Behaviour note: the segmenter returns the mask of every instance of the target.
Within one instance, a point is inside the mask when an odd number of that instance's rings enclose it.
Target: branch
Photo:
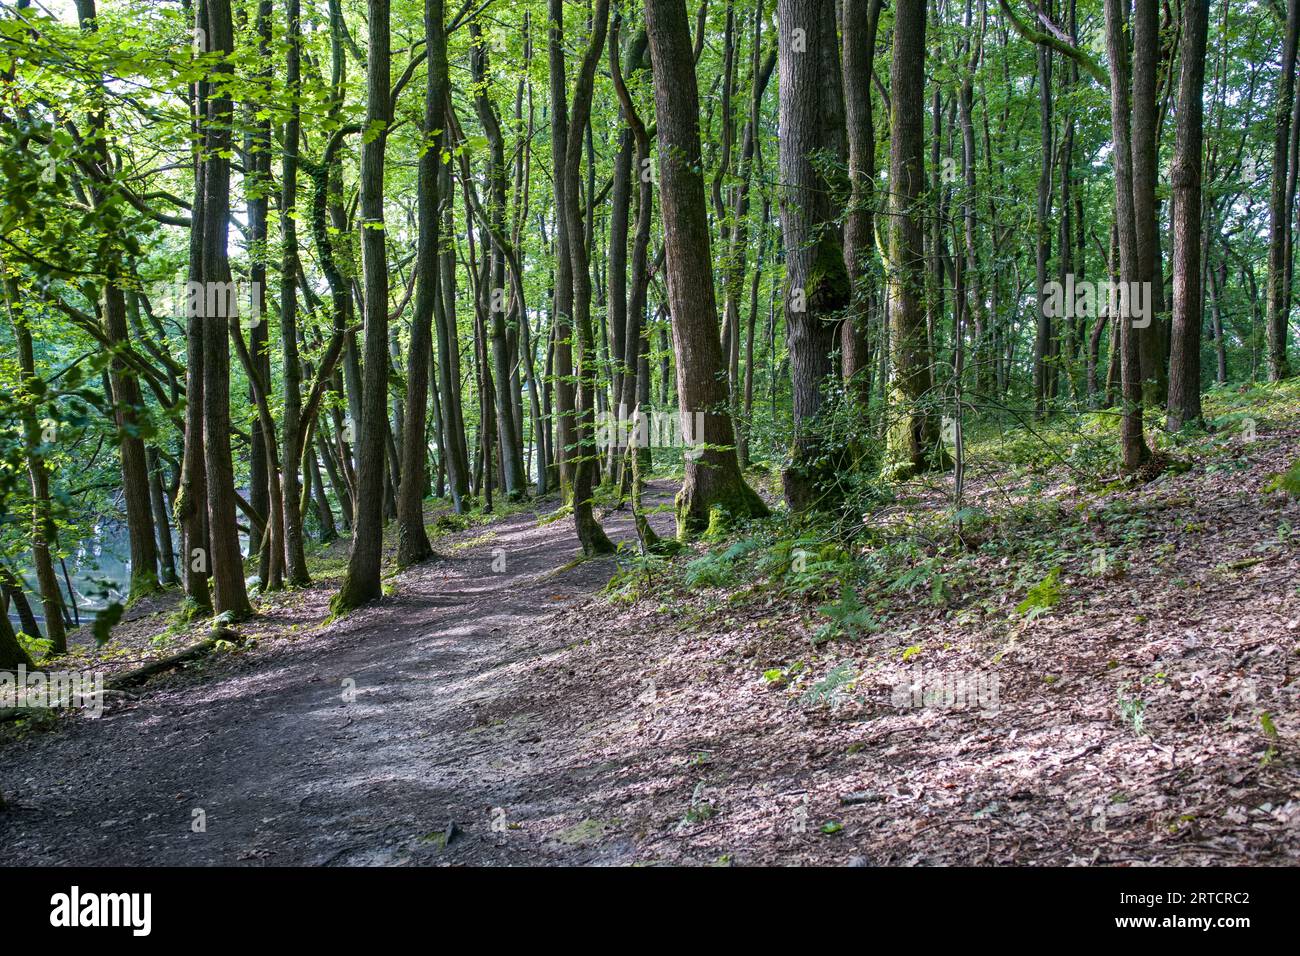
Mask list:
[[[1051,34],[1037,31],[1017,16],[1010,6],[1007,0],[998,0],[1000,8],[1018,34],[1028,41],[1043,45],[1074,60],[1104,88],[1109,89],[1110,81],[1108,72],[1090,56],[1079,48],[1056,37]]]

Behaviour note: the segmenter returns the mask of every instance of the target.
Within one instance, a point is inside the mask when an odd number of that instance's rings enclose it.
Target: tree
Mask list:
[[[425,528],[423,506],[426,481],[426,410],[431,332],[438,282],[439,209],[438,170],[441,161],[438,138],[439,125],[448,83],[448,71],[443,0],[424,0],[425,37],[428,63],[424,109],[424,144],[419,159],[418,237],[415,311],[412,324],[407,367],[407,406],[404,421],[402,479],[398,492],[398,563],[403,565],[425,560],[433,553]]]
[[[568,242],[573,288],[573,327],[575,335],[578,388],[576,414],[576,455],[573,461],[573,507],[576,530],[584,553],[588,556],[612,552],[614,548],[594,516],[591,499],[598,450],[594,442],[595,368],[596,359],[591,320],[591,300],[592,290],[587,247],[579,198],[579,178],[583,130],[587,128],[591,107],[595,70],[604,46],[609,10],[609,0],[596,0],[590,36],[574,85],[565,151],[563,219]]]
[[[148,471],[139,410],[143,404],[137,378],[121,357],[114,357],[110,376],[115,419],[119,432],[120,461],[132,563],[131,598],[138,598],[158,590],[157,551],[149,492]],[[92,152],[90,193],[92,205],[101,213],[111,210],[117,201],[111,176],[102,77],[91,79],[91,108],[86,136]],[[115,236],[104,263],[105,273],[100,302],[106,337],[114,347],[124,348],[128,340],[127,305],[123,286],[126,276]],[[94,33],[98,29],[95,0],[77,0],[79,24],[83,31]]]
[[[1202,292],[1202,189],[1203,105],[1209,0],[1184,0],[1181,36],[1176,147],[1172,168],[1174,276],[1167,428],[1171,431],[1201,420],[1200,373],[1201,330],[1203,323]]]
[[[362,246],[365,292],[364,377],[357,474],[358,485],[352,546],[345,581],[330,606],[340,614],[381,597],[385,447],[388,432],[386,409],[388,358],[388,276],[384,214],[384,157],[391,114],[390,91],[390,0],[368,0],[369,44],[367,55],[366,133],[362,148],[361,192]]]
[[[816,421],[825,399],[824,387],[833,370],[832,357],[852,294],[840,230],[832,201],[840,185],[828,170],[845,159],[846,148],[843,101],[834,3],[830,0],[778,0],[781,123],[780,164],[783,184],[781,215],[786,253],[787,289],[785,307],[793,398],[794,440],[790,463],[782,475],[786,501],[797,511],[817,505],[828,494],[838,462],[817,438]]]
[[[227,251],[229,212],[231,124],[232,109],[230,97],[219,78],[231,69],[226,59],[234,53],[230,0],[205,0],[207,35],[212,51],[224,59],[213,70],[219,76],[209,92],[204,130],[201,261],[204,298],[202,338],[204,355],[203,374],[203,441],[207,499],[209,555],[214,612],[238,619],[252,613],[245,584],[236,519],[234,472],[230,443],[229,326],[239,319],[224,291],[232,286]]]
[[[887,266],[893,378],[891,384],[887,450],[889,471],[896,477],[904,477],[933,467],[939,436],[939,422],[934,413],[932,360],[925,322],[924,291],[923,193],[925,182],[923,144],[926,7],[924,0],[898,0],[895,12],[893,57],[890,68],[891,108],[889,239]]]
[[[1154,186],[1138,173],[1130,119],[1130,53],[1126,25],[1126,0],[1105,0],[1106,41],[1111,68],[1111,117],[1114,142],[1115,216],[1117,224],[1121,283],[1124,291],[1120,298],[1121,314],[1115,319],[1118,331],[1122,401],[1120,445],[1123,467],[1133,473],[1146,464],[1150,456],[1143,429],[1143,399],[1140,356],[1128,291],[1136,288],[1146,274],[1140,249],[1135,194],[1140,184]],[[1154,57],[1154,49],[1148,36],[1142,45],[1134,44],[1133,59]],[[1155,0],[1137,0],[1143,22],[1149,21],[1154,14]]]
[[[728,518],[740,519],[765,514],[767,508],[742,478],[736,455],[719,336],[699,138],[699,99],[684,0],[646,0],[646,16],[655,86],[661,216],[663,220],[679,411],[685,432],[704,445],[697,454],[687,455],[684,484],[677,497],[677,526],[681,537]],[[695,415],[703,421],[700,435],[690,422]]]
[[[1278,381],[1292,374],[1287,352],[1289,339],[1288,236],[1291,227],[1287,185],[1290,165],[1292,111],[1295,100],[1295,81],[1298,44],[1300,40],[1300,0],[1288,0],[1280,71],[1277,81],[1274,115],[1274,144],[1269,209],[1269,232],[1266,319],[1270,381]]]
[[[854,308],[841,326],[842,375],[850,383],[860,376],[854,392],[861,400],[869,397],[871,367],[868,335],[874,319],[875,275],[878,270],[874,237],[875,221],[875,131],[871,87],[874,70],[875,50],[882,0],[845,0],[842,4],[842,63],[850,192],[849,203],[845,216],[843,238],[845,264],[853,287]]]

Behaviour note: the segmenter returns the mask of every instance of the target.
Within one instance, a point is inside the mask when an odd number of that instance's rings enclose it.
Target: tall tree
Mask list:
[[[552,311],[553,335],[553,374],[556,415],[555,454],[560,487],[566,499],[572,495],[576,426],[576,396],[572,352],[573,274],[568,227],[566,191],[567,185],[567,147],[569,135],[569,115],[564,44],[563,0],[548,0],[548,61],[551,134],[552,179],[555,213],[554,293]]]
[[[128,347],[128,320],[124,285],[128,276],[117,236],[113,235],[101,253],[105,272],[100,304],[106,338],[117,353],[109,367],[114,414],[118,432],[119,453],[132,567],[130,593],[133,599],[155,591],[160,587],[157,570],[157,549],[149,490],[147,462],[140,411],[144,407],[138,379],[119,352]],[[91,79],[90,99],[91,105],[85,138],[91,153],[90,199],[95,210],[106,217],[108,228],[115,232],[122,205],[114,186],[110,157],[102,76]],[[91,34],[99,31],[95,0],[76,0],[80,29]]]
[[[875,50],[882,0],[842,0],[842,62],[850,190],[849,203],[844,220],[844,258],[853,287],[853,308],[841,330],[842,371],[846,382],[859,377],[854,393],[862,400],[869,396],[871,370],[868,335],[874,319],[876,256],[874,234],[875,198],[875,131],[871,89],[874,72]]]
[[[1152,57],[1155,52],[1148,43],[1139,49],[1135,43],[1131,55],[1126,22],[1127,0],[1105,0],[1106,43],[1111,67],[1110,93],[1114,151],[1115,208],[1122,293],[1120,297],[1121,313],[1116,319],[1122,402],[1120,443],[1123,467],[1132,473],[1145,465],[1150,456],[1144,433],[1142,385],[1140,355],[1129,291],[1139,289],[1145,273],[1139,243],[1135,194],[1139,182],[1146,182],[1137,172],[1131,127],[1130,56]],[[1148,20],[1157,0],[1136,0],[1139,6],[1147,7],[1142,18]]]
[[[1274,110],[1274,144],[1269,209],[1268,275],[1266,285],[1266,327],[1270,381],[1278,381],[1291,375],[1288,353],[1289,328],[1288,249],[1287,235],[1291,228],[1290,207],[1287,201],[1287,184],[1290,164],[1292,112],[1295,100],[1297,49],[1300,42],[1300,0],[1288,0],[1286,13],[1280,71],[1277,82]]]
[[[448,82],[448,69],[443,0],[424,0],[424,15],[427,64],[422,152],[419,157],[418,235],[415,313],[412,322],[407,365],[407,406],[404,421],[402,479],[398,493],[398,563],[409,564],[427,559],[433,553],[424,524],[423,501],[427,476],[426,411],[432,322],[438,287],[439,203],[438,170],[441,161],[438,134]]]
[[[720,344],[699,136],[699,100],[693,53],[684,0],[646,0],[646,15],[654,79],[658,145],[658,165],[679,409],[684,430],[703,446],[687,456],[684,484],[677,497],[677,527],[680,537],[706,528],[710,522],[765,514],[767,509],[756,493],[746,485],[739,469]],[[692,423],[696,415],[703,421],[700,435]]]
[[[67,650],[63,602],[53,564],[52,549],[56,532],[44,449],[45,441],[37,414],[38,400],[43,384],[36,376],[33,342],[26,318],[18,305],[15,284],[7,277],[4,284],[6,307],[15,335],[23,387],[20,397],[23,432],[31,494],[31,533],[32,553],[42,605],[46,631],[45,636],[51,643],[51,653],[60,654]],[[0,567],[6,579],[11,575],[8,569]],[[10,587],[6,580],[6,593]]]
[[[285,80],[288,97],[288,113],[283,132],[280,216],[282,244],[280,285],[280,314],[284,410],[283,415],[284,449],[282,492],[283,531],[287,578],[290,584],[300,586],[308,584],[300,494],[299,458],[305,441],[302,396],[302,365],[298,344],[297,274],[299,269],[296,213],[301,125],[299,100],[301,93],[301,0],[287,0]]]
[[[386,400],[388,376],[388,275],[384,213],[384,161],[391,111],[390,0],[367,0],[368,23],[366,132],[361,155],[361,211],[365,325],[364,338],[364,379],[357,468],[358,486],[352,545],[345,581],[330,606],[338,614],[382,597],[381,570],[385,476],[385,447],[388,435]]]
[[[232,102],[225,82],[233,70],[233,24],[229,0],[204,0],[209,45],[217,57],[207,104],[203,157],[202,287],[205,300],[203,315],[203,440],[207,498],[209,555],[214,611],[238,619],[252,613],[246,589],[236,518],[236,496],[231,445],[229,335],[231,323],[239,321],[232,299],[228,247]]]
[[[506,261],[504,246],[506,227],[507,173],[504,138],[498,113],[490,95],[487,46],[478,19],[470,21],[471,49],[471,76],[474,86],[475,109],[488,140],[487,197],[487,220],[483,229],[495,237],[483,250],[488,281],[479,292],[485,298],[493,375],[495,411],[499,440],[500,463],[507,497],[515,501],[527,493],[518,420],[511,390],[512,367],[506,317],[509,303],[519,303],[516,295],[507,296]]]
[[[923,142],[925,41],[927,20],[925,0],[897,0],[890,77],[891,100],[890,141],[888,282],[892,371],[887,447],[889,471],[900,478],[931,468],[939,439],[939,422],[935,410],[931,351],[927,335],[924,301],[925,271],[922,215],[925,180]]]
[[[1203,107],[1209,0],[1183,0],[1180,48],[1180,71],[1175,156],[1172,164],[1174,279],[1167,426],[1171,432],[1202,418],[1200,385],[1201,371],[1200,353],[1203,318],[1202,287],[1202,185]]]
[[[598,452],[594,439],[596,354],[592,331],[591,308],[592,288],[587,238],[584,232],[579,186],[583,133],[588,128],[593,92],[595,70],[603,50],[608,22],[609,0],[596,0],[589,39],[574,85],[565,151],[563,218],[566,226],[573,287],[573,326],[576,347],[576,368],[578,384],[576,427],[577,454],[573,464],[573,507],[576,530],[585,555],[613,552],[614,548],[595,517],[591,499]]]
[[[786,254],[787,286],[785,308],[793,402],[794,439],[790,462],[782,476],[786,500],[796,511],[816,505],[829,494],[837,463],[818,439],[816,421],[825,399],[826,383],[833,372],[832,355],[852,294],[833,197],[841,188],[828,170],[845,158],[846,142],[834,0],[778,0],[780,91],[780,169],[785,188],[781,196],[781,216]]]

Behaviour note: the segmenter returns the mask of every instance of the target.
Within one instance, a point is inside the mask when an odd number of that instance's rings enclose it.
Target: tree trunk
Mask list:
[[[551,144],[556,226],[554,303],[552,317],[555,333],[553,366],[556,424],[556,455],[562,496],[567,499],[572,494],[576,404],[572,350],[573,277],[566,211],[567,166],[568,116],[563,24],[563,0],[549,0],[548,48],[550,84]]]
[[[332,611],[340,614],[381,597],[380,567],[382,558],[385,475],[385,447],[388,435],[386,408],[388,353],[388,273],[384,225],[384,158],[390,115],[390,0],[368,0],[369,42],[367,65],[367,93],[366,126],[370,139],[362,145],[361,202],[365,318],[363,391],[358,460],[358,486],[352,545],[345,582],[331,603]]]
[[[427,477],[427,406],[433,312],[438,290],[439,203],[438,185],[439,145],[434,133],[440,128],[448,79],[448,70],[443,0],[424,0],[424,16],[427,57],[427,73],[424,112],[425,147],[418,160],[418,240],[416,268],[416,299],[408,351],[407,374],[407,406],[404,417],[402,477],[398,492],[398,564],[405,565],[423,561],[433,554],[424,523],[423,502]]]
[[[1126,291],[1143,280],[1143,263],[1140,255],[1134,195],[1136,180],[1130,125],[1129,67],[1130,55],[1124,12],[1127,0],[1105,0],[1106,39],[1111,71],[1111,107],[1116,195],[1115,212],[1117,227],[1121,283]],[[1123,308],[1116,320],[1122,405],[1120,442],[1123,468],[1134,473],[1146,463],[1150,455],[1143,430],[1143,395],[1139,349],[1130,308]],[[1154,6],[1156,0],[1136,0],[1141,5]],[[1121,298],[1121,305],[1128,305],[1126,292]]]
[[[250,614],[236,520],[234,474],[230,440],[229,375],[229,328],[238,316],[229,314],[230,297],[219,290],[231,287],[227,245],[229,212],[231,99],[221,83],[213,83],[206,114],[202,237],[203,319],[203,419],[209,541],[209,569],[212,576],[214,612],[239,619]],[[227,57],[233,52],[233,26],[229,0],[205,0],[209,48]],[[227,62],[217,66],[214,72],[227,73],[233,68]]]
[[[647,0],[646,11],[654,78],[661,208],[666,246],[668,293],[672,312],[673,350],[676,359],[678,403],[684,431],[704,447],[686,457],[685,482],[677,497],[677,524],[679,537],[732,518],[764,515],[768,509],[742,479],[734,447],[734,430],[727,409],[727,391],[714,292],[699,135],[699,100],[689,31],[683,0]],[[702,435],[687,424],[697,415],[703,420]]]
[[[781,216],[786,254],[787,291],[785,308],[792,389],[794,437],[790,462],[782,474],[785,496],[792,509],[802,510],[824,502],[832,496],[838,463],[818,437],[817,417],[825,400],[824,387],[833,370],[832,354],[853,293],[832,198],[839,186],[826,172],[826,158],[843,160],[846,153],[841,77],[833,0],[778,0],[780,91],[780,171],[785,188],[781,195]]]
[[[20,369],[24,385],[22,397],[22,420],[32,498],[31,539],[33,556],[46,626],[45,636],[51,643],[51,654],[62,654],[67,650],[62,597],[52,563],[51,549],[57,532],[52,515],[48,473],[41,447],[46,444],[37,415],[38,397],[32,338],[25,319],[18,315],[14,281],[5,279],[6,305],[16,338]],[[11,573],[6,567],[4,571],[7,578]]]
[[[1295,93],[1297,45],[1300,40],[1300,0],[1288,0],[1281,71],[1279,75],[1275,102],[1273,166],[1269,210],[1269,241],[1266,318],[1270,381],[1278,381],[1291,375],[1288,353],[1289,328],[1287,274],[1287,234],[1290,227],[1286,185],[1288,177],[1291,116]]]
[[[486,43],[477,19],[470,23],[471,49],[471,75],[474,85],[476,110],[488,140],[488,165],[486,183],[488,229],[498,240],[483,246],[482,254],[487,262],[487,287],[479,291],[487,302],[488,324],[500,461],[504,479],[503,490],[509,500],[519,500],[527,494],[527,483],[524,475],[518,421],[512,389],[512,374],[505,315],[511,302],[522,305],[515,295],[506,296],[506,257],[499,244],[506,239],[507,167],[505,157],[505,146],[497,111],[488,94],[488,61]]]
[[[573,470],[573,507],[576,531],[584,552],[588,556],[611,552],[615,549],[595,518],[591,500],[594,473],[599,454],[593,435],[595,405],[596,355],[592,332],[591,309],[592,288],[589,267],[589,255],[579,200],[579,177],[581,158],[581,138],[590,116],[595,70],[603,49],[608,19],[608,0],[596,0],[590,37],[574,86],[565,155],[565,214],[572,272],[573,298],[573,329],[576,336],[576,368],[578,380],[576,433],[578,448]]]
[[[1051,81],[1051,52],[1047,44],[1039,43],[1036,50],[1038,73],[1040,132],[1039,145],[1040,159],[1035,222],[1036,239],[1035,256],[1038,303],[1034,344],[1034,379],[1035,413],[1041,419],[1046,413],[1050,390],[1053,330],[1046,306],[1051,252],[1052,177],[1054,145]]]
[[[123,291],[124,271],[121,253],[114,249],[102,263],[105,276],[100,300],[105,336],[115,349],[110,368],[113,404],[130,546],[131,564],[130,598],[135,599],[159,590],[156,540],[149,493],[148,471],[139,415],[143,402],[138,379],[116,349],[127,347],[129,337],[125,296]],[[97,173],[93,176],[90,191],[91,204],[98,210],[117,200],[111,174],[103,100],[103,77],[95,76],[91,81],[88,141]],[[93,34],[98,30],[95,0],[76,0],[81,31]]]
[[[893,372],[890,394],[890,424],[887,441],[888,471],[900,479],[931,468],[939,438],[938,418],[934,411],[932,358],[927,336],[924,301],[925,267],[922,217],[925,182],[923,146],[926,7],[924,0],[897,0],[891,68],[890,217],[888,254],[890,350]]]
[[[1137,281],[1147,283],[1145,297],[1151,308],[1144,327],[1133,327],[1138,346],[1144,404],[1161,405],[1166,400],[1167,380],[1164,361],[1163,319],[1156,305],[1163,302],[1163,271],[1161,261],[1156,187],[1158,178],[1158,135],[1157,84],[1160,54],[1159,4],[1154,0],[1135,0],[1132,24],[1132,187],[1137,248]]]
[[[649,400],[647,356],[648,342],[645,333],[645,315],[647,304],[649,246],[653,212],[653,181],[650,168],[650,142],[648,133],[625,84],[618,53],[618,34],[619,20],[616,16],[610,38],[610,69],[624,120],[628,124],[635,147],[635,168],[638,185],[637,219],[633,243],[631,276],[625,317],[623,366],[618,397],[619,412],[626,411],[632,423],[643,423]],[[648,39],[643,29],[632,43],[633,72],[642,68]],[[649,443],[633,441],[637,475],[650,466]],[[619,486],[626,491],[636,479],[636,475],[624,473]],[[611,280],[611,297],[614,284]]]
[[[1209,0],[1183,0],[1176,148],[1171,173],[1173,205],[1174,280],[1167,427],[1171,432],[1202,419],[1200,388],[1200,356],[1203,319],[1202,288],[1202,173],[1203,105]]]
[[[853,307],[841,330],[842,375],[846,382],[854,383],[853,392],[862,403],[869,399],[871,376],[869,333],[874,318],[871,313],[875,300],[875,244],[874,233],[875,195],[875,134],[871,92],[877,31],[882,0],[843,0],[842,61],[850,188],[849,206],[844,219],[844,258],[853,287]]]

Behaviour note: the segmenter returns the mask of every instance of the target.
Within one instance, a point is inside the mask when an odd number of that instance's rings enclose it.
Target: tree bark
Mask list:
[[[594,473],[599,453],[593,435],[595,406],[596,354],[592,331],[590,262],[579,197],[579,177],[581,158],[581,138],[589,123],[595,71],[604,44],[608,20],[609,0],[596,0],[590,37],[574,86],[565,155],[565,215],[572,273],[573,297],[573,328],[576,338],[576,368],[578,383],[576,430],[577,456],[573,463],[573,508],[576,530],[585,555],[611,553],[614,549],[595,517],[591,499]]]
[[[786,254],[787,289],[785,306],[792,391],[794,435],[790,462],[782,474],[785,497],[792,509],[803,510],[828,500],[833,494],[837,463],[818,435],[817,417],[825,401],[825,384],[833,371],[832,354],[853,293],[832,198],[841,185],[826,173],[827,159],[843,160],[847,154],[834,0],[778,0],[780,91],[780,122],[781,216]]]
[[[1277,382],[1291,374],[1288,352],[1289,329],[1287,275],[1287,234],[1290,228],[1286,186],[1288,175],[1292,110],[1295,97],[1295,81],[1298,43],[1300,39],[1300,0],[1288,0],[1282,55],[1282,69],[1278,77],[1274,121],[1274,148],[1269,210],[1269,241],[1266,316],[1266,327],[1268,347],[1269,379]]]
[[[369,42],[367,65],[366,127],[369,138],[362,146],[361,192],[362,242],[365,317],[362,415],[358,456],[358,487],[351,552],[346,577],[331,606],[336,615],[382,597],[380,574],[383,539],[383,513],[385,481],[385,449],[388,433],[386,410],[388,354],[388,274],[384,225],[384,159],[388,128],[391,122],[390,82],[390,0],[368,0]]]
[[[871,92],[876,42],[882,0],[842,0],[842,62],[850,189],[849,205],[844,220],[844,258],[853,287],[853,307],[841,330],[842,376],[852,385],[855,396],[863,403],[870,397],[871,377],[869,334],[875,318],[872,314],[876,290],[875,275],[878,268],[875,258],[874,222],[875,208],[875,131]]]
[[[438,168],[441,161],[440,143],[434,135],[440,126],[448,80],[448,69],[443,0],[424,0],[424,16],[427,57],[427,73],[424,112],[424,145],[418,161],[418,229],[416,299],[408,348],[407,377],[407,406],[404,417],[402,477],[398,492],[398,564],[406,565],[425,560],[433,554],[424,523],[423,502],[427,480],[427,406],[433,313],[438,290],[439,205]]]
[[[931,468],[939,438],[939,421],[934,409],[932,357],[927,335],[924,300],[925,268],[922,218],[925,181],[923,146],[926,7],[924,0],[897,0],[891,68],[890,217],[888,256],[890,348],[893,369],[887,441],[887,469],[894,477],[906,477]]]
[[[677,366],[677,391],[684,432],[705,446],[686,458],[685,482],[677,497],[677,523],[679,538],[725,520],[765,514],[768,509],[742,479],[736,455],[719,336],[699,138],[699,99],[684,0],[647,0],[646,11],[654,78],[661,208],[665,237],[668,291],[672,316],[673,350]],[[697,414],[702,420],[702,436],[690,424]]]
[[[214,83],[207,101],[206,115],[202,236],[203,322],[203,423],[209,542],[209,568],[212,578],[214,612],[239,619],[252,613],[247,595],[236,518],[234,474],[230,440],[229,375],[229,328],[239,318],[229,314],[230,297],[214,291],[231,286],[227,246],[229,217],[230,151],[232,108],[230,98],[220,83]],[[210,49],[228,58],[233,52],[233,25],[229,0],[204,0]],[[227,62],[220,62],[214,72],[227,73],[234,68]]]
[[[1209,0],[1183,0],[1176,144],[1171,176],[1173,193],[1174,280],[1167,427],[1171,432],[1202,419],[1200,390],[1202,313],[1202,175],[1203,107]]]
[[[1134,196],[1137,180],[1134,151],[1131,137],[1129,81],[1130,53],[1125,22],[1126,0],[1105,0],[1106,41],[1111,70],[1111,112],[1114,154],[1113,159],[1116,194],[1115,215],[1117,226],[1121,282],[1126,290],[1144,280],[1144,264],[1140,253]],[[1123,468],[1134,473],[1145,464],[1150,456],[1143,429],[1143,394],[1139,347],[1130,309],[1124,309],[1116,319],[1122,405],[1120,442]],[[1138,4],[1154,7],[1156,0],[1137,0]]]

